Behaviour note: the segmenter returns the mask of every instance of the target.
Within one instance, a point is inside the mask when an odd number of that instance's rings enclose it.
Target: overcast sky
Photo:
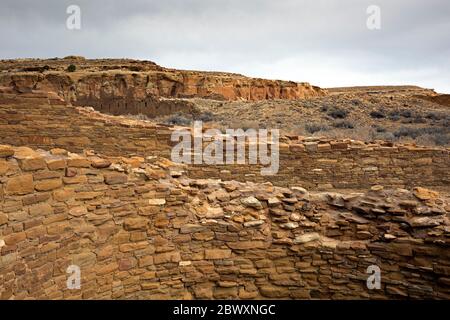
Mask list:
[[[414,84],[450,94],[450,0],[444,0],[206,0],[69,0],[0,0],[0,58],[37,57],[61,57],[74,54],[90,58],[121,57],[151,60],[163,66],[188,69],[228,71],[265,78],[304,81],[324,87],[356,85],[399,84]],[[78,5],[81,9],[81,30],[69,30],[66,26],[67,15],[66,10],[69,5]],[[378,5],[381,10],[381,30],[368,30],[366,23],[369,16],[366,11],[369,5]]]

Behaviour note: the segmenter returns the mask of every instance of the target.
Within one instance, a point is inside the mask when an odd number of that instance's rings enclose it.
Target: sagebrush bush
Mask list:
[[[335,119],[343,119],[347,117],[348,113],[348,111],[341,109],[335,108],[328,112],[328,114],[329,116]]]
[[[211,112],[208,111],[196,116],[196,120],[197,120],[205,122],[210,122],[214,120],[214,114]]]
[[[324,131],[328,131],[330,128],[326,125],[318,123],[307,123],[309,124],[305,124],[305,129],[307,133],[313,134],[317,132]]]
[[[375,119],[380,119],[385,118],[385,116],[384,111],[380,110],[376,110],[371,112],[370,111],[370,116]]]
[[[177,113],[169,117],[166,121],[166,123],[173,125],[187,126],[188,124],[189,126],[192,121],[191,120],[185,116],[181,114]]]
[[[332,126],[336,128],[347,129],[352,129],[354,128],[354,124],[351,122],[346,120],[342,120],[341,121],[337,121],[333,122]]]
[[[76,71],[76,66],[72,64],[68,66],[67,70],[68,72],[72,72]]]

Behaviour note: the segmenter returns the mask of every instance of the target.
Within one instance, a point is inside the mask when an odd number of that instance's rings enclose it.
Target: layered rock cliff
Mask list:
[[[326,91],[306,83],[299,83],[290,81],[270,80],[251,78],[242,75],[230,73],[190,71],[164,68],[148,61],[125,60],[121,59],[97,60],[87,60],[77,57],[69,57],[64,59],[53,59],[43,60],[35,59],[13,60],[5,60],[0,62],[0,86],[10,87],[19,92],[28,92],[32,90],[41,90],[56,93],[68,101],[77,104],[93,103],[97,100],[108,99],[121,99],[138,102],[145,101],[148,97],[159,98],[185,98],[194,97],[229,100],[297,99],[325,95]],[[74,65],[76,69],[72,72],[66,72],[69,65]]]

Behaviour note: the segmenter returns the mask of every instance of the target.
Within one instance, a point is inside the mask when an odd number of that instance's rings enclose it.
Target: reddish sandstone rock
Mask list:
[[[422,200],[427,200],[436,199],[439,195],[439,193],[435,191],[430,190],[425,188],[419,187],[415,187],[414,190],[413,194],[419,199]]]
[[[89,159],[91,162],[91,166],[95,168],[101,169],[102,168],[107,168],[111,165],[111,161],[110,161],[106,159],[95,157],[93,157]]]

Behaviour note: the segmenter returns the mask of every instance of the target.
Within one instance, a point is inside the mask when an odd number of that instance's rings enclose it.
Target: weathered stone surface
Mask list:
[[[14,149],[12,147],[4,145],[0,145],[0,158],[4,158],[9,157],[14,155]]]
[[[87,214],[87,210],[86,207],[82,206],[79,206],[72,208],[69,210],[69,214],[76,217],[79,217]]]
[[[314,232],[315,233],[308,233],[295,237],[294,242],[294,243],[299,244],[307,243],[313,241],[321,239],[319,234]]]
[[[439,195],[439,193],[425,188],[417,187],[415,188],[414,189],[414,194],[417,198],[421,200],[425,200],[436,199]]]
[[[106,184],[110,185],[126,183],[128,179],[127,175],[126,175],[122,173],[112,172],[110,173],[105,173],[104,177],[105,181]]]
[[[249,197],[241,199],[242,204],[243,204],[248,207],[252,207],[253,208],[258,209],[262,208],[261,202],[257,199],[255,197],[251,196],[252,197]]]

